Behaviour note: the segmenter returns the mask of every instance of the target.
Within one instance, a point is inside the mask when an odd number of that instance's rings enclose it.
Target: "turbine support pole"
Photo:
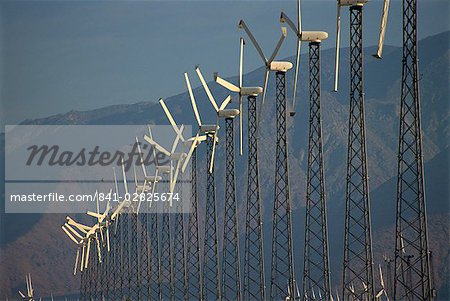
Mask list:
[[[243,300],[266,300],[265,287],[264,258],[263,249],[263,239],[262,218],[260,192],[259,177],[258,152],[257,125],[257,100],[256,96],[248,96],[248,164],[247,193],[246,228],[245,239],[244,279],[244,291]]]
[[[286,117],[287,113],[286,108],[286,87],[285,82],[286,76],[286,72],[276,71],[276,122],[277,126],[276,147],[275,187],[274,192],[273,223],[272,257],[271,268],[271,281],[270,300],[273,301],[289,298],[294,301],[295,289],[292,236],[292,228],[290,190],[289,183],[288,158],[287,130]]]
[[[394,299],[399,301],[410,300],[431,301],[434,296],[431,277],[430,253],[428,241],[425,190],[424,185],[420,103],[417,39],[417,0],[403,0],[403,44],[402,77],[400,112],[399,146],[398,151],[397,207],[396,212],[396,229],[394,281]]]
[[[321,104],[321,86],[320,82],[321,76],[321,64],[320,60],[321,42],[309,42],[309,77],[310,107],[309,130],[309,145],[307,179],[305,230],[303,284],[303,300],[307,300],[327,301],[331,299],[328,236],[326,205],[324,175],[323,144],[322,139]],[[314,291],[318,292],[319,296],[315,295]],[[314,294],[317,298],[311,299]]]
[[[238,212],[236,196],[235,177],[235,161],[234,138],[234,118],[225,118],[226,129],[225,138],[226,167],[225,184],[225,208],[223,240],[222,259],[222,293],[221,300],[236,301],[241,301],[241,296],[240,260],[239,251],[238,220]]]
[[[197,185],[197,151],[195,147],[191,157],[191,212],[189,215],[187,245],[187,266],[188,288],[188,299],[195,299],[202,300],[201,270],[200,251],[199,229],[198,220],[198,208]]]
[[[204,249],[203,260],[202,287],[203,291],[202,296],[202,300],[220,300],[219,268],[219,260],[218,243],[217,222],[216,200],[215,191],[215,185],[214,168],[211,173],[209,170],[214,141],[214,133],[207,133],[207,169],[207,184],[206,201],[205,224]]]
[[[349,123],[346,193],[345,231],[343,273],[343,300],[359,301],[374,300],[373,267],[372,245],[368,180],[364,103],[363,62],[363,5],[352,5],[350,9],[350,105]]]

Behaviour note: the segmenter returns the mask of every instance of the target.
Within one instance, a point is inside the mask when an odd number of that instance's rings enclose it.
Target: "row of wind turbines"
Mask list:
[[[155,160],[154,172],[151,176],[143,162],[143,153],[140,148],[142,177],[140,182],[134,169],[134,191],[138,193],[156,192],[158,183],[168,183],[167,187],[161,187],[171,193],[175,191],[191,160],[196,157],[196,150],[204,141],[207,145],[208,192],[214,187],[214,162],[217,144],[219,140],[220,119],[224,119],[227,125],[226,130],[231,139],[227,146],[234,145],[234,132],[232,126],[235,118],[239,117],[239,152],[242,156],[244,152],[243,131],[243,104],[245,97],[249,105],[249,141],[247,148],[255,153],[249,153],[249,158],[258,155],[257,140],[251,141],[251,131],[257,135],[265,102],[270,72],[277,73],[277,89],[278,87],[278,75],[283,81],[286,72],[295,67],[292,103],[289,113],[291,117],[295,116],[297,87],[302,41],[316,47],[329,36],[325,31],[302,31],[300,1],[297,4],[297,23],[293,22],[285,13],[281,13],[280,22],[288,25],[296,35],[297,43],[295,66],[291,62],[275,60],[287,34],[287,27],[282,27],[281,36],[271,56],[267,57],[244,20],[239,21],[239,28],[244,31],[264,63],[265,67],[264,83],[262,87],[257,86],[253,87],[245,86],[243,82],[243,66],[244,38],[240,38],[239,43],[240,54],[239,61],[239,82],[234,84],[214,73],[214,81],[231,92],[239,95],[238,108],[229,108],[232,98],[229,94],[220,104],[214,97],[199,67],[194,69],[217,116],[215,123],[202,123],[188,73],[184,74],[185,80],[198,130],[193,137],[186,138],[183,134],[184,126],[177,124],[167,105],[162,98],[159,102],[176,135],[170,151],[159,144],[153,134],[150,125],[143,139],[153,147],[153,155],[156,160],[156,151],[162,153],[170,159],[169,164],[161,165]],[[133,246],[118,246],[114,241],[119,228],[129,218],[139,221],[138,216],[145,216],[145,228],[149,233],[147,213],[141,213],[142,202],[121,201],[114,209],[107,201],[104,211],[100,210],[97,192],[97,212],[88,211],[87,215],[97,220],[94,225],[86,225],[68,216],[62,228],[66,235],[73,241],[77,248],[73,273],[82,272],[82,291],[81,300],[101,300],[118,299],[135,300],[130,287],[122,283],[116,296],[116,282],[110,285],[109,281],[96,290],[101,291],[98,295],[88,281],[98,282],[98,278],[111,276],[114,272],[109,269],[110,265],[94,278],[87,278],[87,274],[92,274],[95,265],[103,265],[110,254],[119,251],[123,255],[124,250],[119,248],[129,249],[127,252],[136,252]],[[250,299],[265,300],[266,296],[264,280],[264,267],[262,270],[261,289],[245,286],[243,295],[240,288],[240,260],[234,261],[234,280],[238,280],[234,295],[229,294],[224,282],[220,288],[219,283],[217,236],[216,228],[208,237],[208,221],[206,220],[205,239],[217,240],[210,249],[206,247],[211,241],[205,242],[203,268],[197,270],[202,273],[199,283],[198,300],[210,300],[218,298],[225,300],[246,300]],[[288,265],[289,272],[284,275],[277,274],[277,267],[272,266],[280,259],[273,257],[271,270],[272,274],[270,293],[270,300],[300,300],[300,293],[294,278],[292,260]],[[335,77],[334,91],[338,90],[340,35],[340,10],[342,6],[363,6],[368,0],[337,0],[337,23]],[[159,292],[155,300],[175,299],[173,279],[175,276],[172,269],[166,279],[162,279],[161,262],[159,262]],[[327,291],[312,286],[303,288],[302,295],[304,300],[334,300],[329,285]],[[377,57],[381,58],[385,32],[389,0],[385,0],[384,4]],[[136,256],[128,254],[129,258],[140,258],[145,250],[143,245],[144,241],[150,245],[158,239],[148,242],[153,237],[140,237],[141,247],[137,247]],[[381,282],[381,288],[374,297],[378,300],[384,297],[389,300],[385,287],[380,265],[379,270]],[[237,235],[237,220],[230,228],[234,232],[231,244],[238,254],[239,237]],[[123,195],[130,193],[124,166],[122,166]],[[217,227],[217,214],[215,210],[206,213],[206,219],[211,218],[213,229]],[[233,179],[229,182],[234,184],[234,156],[225,163],[233,168],[226,172]],[[168,229],[170,234],[170,214],[166,214],[162,222],[162,229]],[[114,184],[110,192],[120,193],[118,178],[114,169]],[[185,287],[189,285],[187,259],[185,259],[184,275],[183,279]],[[33,289],[26,296],[20,292],[22,299],[33,300]],[[161,287],[166,280],[172,283],[164,294]],[[352,283],[350,290],[354,292],[358,290],[353,286],[361,285],[367,288],[368,284],[361,282],[361,284]],[[183,291],[183,299],[190,299],[189,287]],[[138,226],[130,222],[133,228],[131,231],[132,235],[137,235]],[[215,192],[212,192],[209,204],[215,206]],[[237,211],[235,195],[229,205]],[[158,223],[157,215],[148,214],[152,217],[150,223]],[[290,216],[290,198],[284,203],[288,205],[286,214]],[[183,244],[188,240],[192,229],[186,232],[187,238],[182,240]],[[169,251],[174,250],[175,245],[168,241]],[[256,100],[260,96],[259,112],[256,109]],[[227,218],[236,219],[237,215],[235,211]],[[200,257],[199,242],[195,256]],[[250,253],[258,251],[246,248],[245,253]],[[261,232],[261,222],[254,228]],[[137,296],[142,300],[146,299],[138,291]],[[149,287],[148,299],[155,299],[151,295]],[[287,153],[287,148],[280,147],[281,151]],[[278,253],[276,245],[271,252]],[[250,104],[254,105],[254,110],[250,112]],[[292,257],[292,250],[288,250],[288,255]],[[253,205],[261,202],[259,197]],[[320,68],[320,59],[315,62]],[[206,275],[211,269],[213,275]],[[262,244],[261,236],[257,244]],[[159,244],[158,250],[165,248]],[[317,84],[320,92],[320,80]],[[28,284],[31,288],[31,276]],[[288,232],[292,231],[290,223]],[[340,300],[339,294],[334,298]],[[169,262],[169,270],[173,268]],[[184,251],[185,256],[191,255]],[[286,102],[286,96],[281,100]],[[135,141],[140,145],[136,136]],[[212,257],[207,256],[211,251]],[[287,155],[283,161],[287,162]],[[324,239],[328,239],[325,232]],[[254,163],[257,168],[257,159]],[[198,206],[195,202],[192,206]],[[291,242],[291,236],[287,240]],[[247,273],[244,277],[250,277]],[[282,90],[287,88],[283,85]],[[141,271],[130,271],[136,273]],[[310,66],[310,71],[314,66]]]

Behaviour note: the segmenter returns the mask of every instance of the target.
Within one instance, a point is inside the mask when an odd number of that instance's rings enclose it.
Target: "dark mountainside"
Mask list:
[[[420,84],[425,172],[430,240],[430,248],[433,252],[434,272],[440,300],[448,300],[449,232],[448,150],[450,134],[449,127],[449,31],[420,40],[419,51],[421,80]],[[375,264],[382,263],[382,254],[393,254],[396,186],[398,131],[398,118],[401,78],[401,48],[386,46],[382,61],[373,59],[374,47],[365,48],[365,72],[366,118]],[[7,215],[1,214],[1,253],[0,263],[1,275],[0,296],[15,295],[17,287],[24,285],[24,275],[30,271],[33,275],[33,282],[37,295],[62,294],[78,291],[79,282],[71,274],[75,251],[73,244],[65,236],[60,227],[66,217],[62,215]],[[346,152],[347,142],[349,81],[348,66],[349,49],[343,49],[341,54],[340,93],[330,93],[332,87],[334,54],[332,50],[322,51],[322,111],[326,184],[332,276],[332,286],[337,288],[340,284],[342,261]],[[302,283],[304,206],[308,141],[307,137],[309,113],[308,92],[307,54],[301,57],[301,68],[296,118],[288,117],[289,131],[290,175],[291,194],[293,206],[295,269],[297,281]],[[168,124],[158,104],[149,101],[128,105],[116,105],[85,112],[73,111],[41,119],[24,121],[24,124]],[[263,202],[267,275],[270,268],[271,218],[272,213],[275,137],[275,77],[271,76],[269,83],[261,128],[260,149],[260,180]],[[168,105],[178,123],[195,124],[187,92],[167,99]],[[240,231],[244,231],[246,178],[246,151],[242,157],[236,156],[237,193],[240,209]],[[215,122],[215,114],[192,68],[190,75],[203,123]],[[218,147],[216,177],[219,217],[223,214],[224,161],[223,142]],[[244,75],[244,85],[262,85],[263,67]],[[226,91],[211,82],[210,87],[218,102],[226,97]],[[290,71],[287,80],[287,97],[292,98],[293,75]],[[246,46],[246,55],[256,55],[252,46]],[[200,147],[199,156],[200,166],[204,159],[204,147]],[[204,197],[200,196],[201,211],[204,211]],[[200,193],[205,193],[204,187],[199,187]],[[247,111],[244,104],[244,122]],[[198,176],[204,177],[204,169]],[[329,46],[330,40],[324,43]],[[0,164],[4,164],[3,156]]]

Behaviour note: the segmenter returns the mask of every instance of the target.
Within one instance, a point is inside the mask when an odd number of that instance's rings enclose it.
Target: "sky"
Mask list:
[[[296,20],[296,1],[217,1],[0,1],[0,116],[2,125],[19,123],[25,119],[43,117],[72,110],[88,110],[109,105],[151,101],[185,92],[183,73],[187,71],[193,74],[195,65],[199,64],[206,79],[212,79],[212,73],[216,71],[225,77],[235,75],[238,71],[239,39],[243,32],[236,27],[240,19],[244,19],[269,57],[281,33],[279,19],[280,12],[284,11],[291,19]],[[334,47],[336,14],[336,0],[304,0],[302,4],[302,18],[303,30],[321,30],[329,32],[329,39],[323,42],[323,49]],[[426,37],[449,29],[449,0],[427,0],[419,2],[419,38]],[[381,0],[374,0],[366,4],[364,10],[364,36],[365,46],[376,45],[382,6]],[[401,0],[392,0],[391,4],[385,44],[401,46]],[[254,70],[262,65],[262,61],[248,41],[245,51],[244,73]],[[278,58],[295,55],[295,36],[289,31]],[[348,46],[348,11],[344,8],[342,12],[342,46]]]

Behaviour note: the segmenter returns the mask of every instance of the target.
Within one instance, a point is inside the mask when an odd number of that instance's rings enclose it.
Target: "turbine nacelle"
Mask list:
[[[328,38],[328,33],[323,31],[302,31],[301,34],[301,40],[307,42],[320,42]]]
[[[214,134],[220,127],[215,124],[209,124],[205,125],[201,125],[199,128],[200,132],[204,134]]]
[[[224,110],[219,110],[218,115],[219,117],[224,118],[233,118],[239,115],[239,110],[235,109],[222,109]]]
[[[160,181],[163,178],[159,176],[147,176],[146,178],[145,176],[145,181],[147,181],[153,183]]]
[[[163,165],[165,166],[157,166],[156,168],[158,169],[158,173],[166,174],[170,174],[172,170],[172,166],[168,165]]]
[[[263,92],[263,88],[261,87],[242,87],[240,90],[240,94],[243,96],[254,96],[256,97]]]
[[[286,72],[293,67],[293,64],[291,62],[283,61],[272,61],[269,65],[269,70],[272,71]]]
[[[343,6],[362,6],[368,2],[368,0],[338,0],[338,5]]]

